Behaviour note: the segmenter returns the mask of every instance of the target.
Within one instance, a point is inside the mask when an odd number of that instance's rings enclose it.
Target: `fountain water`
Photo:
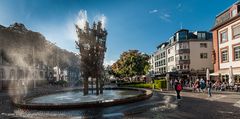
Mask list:
[[[152,92],[148,90],[139,89],[123,88],[118,88],[104,89],[104,93],[103,95],[104,73],[103,63],[104,59],[104,55],[106,51],[106,43],[107,31],[103,26],[102,21],[98,21],[97,24],[94,21],[92,28],[89,27],[89,23],[87,22],[86,17],[82,17],[86,20],[80,20],[83,26],[75,25],[79,41],[76,41],[76,45],[80,52],[80,70],[81,80],[83,80],[83,93],[82,90],[59,91],[51,93],[41,94],[43,96],[36,96],[28,97],[22,100],[15,103],[16,107],[31,109],[68,109],[77,108],[113,106],[114,105],[137,101],[149,98],[152,96]],[[89,84],[93,85],[92,86],[92,93],[93,91],[94,80],[95,78],[96,91],[95,95],[89,95]],[[88,82],[90,78],[91,82]]]

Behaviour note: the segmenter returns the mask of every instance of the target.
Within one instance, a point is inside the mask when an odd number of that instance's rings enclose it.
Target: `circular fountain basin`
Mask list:
[[[112,89],[108,89],[104,90],[104,93],[99,95],[92,94],[89,91],[89,95],[83,96],[83,94],[81,90],[66,91],[53,94],[43,95],[38,97],[34,97],[23,100],[19,103],[15,103],[16,106],[21,108],[34,109],[64,109],[81,108],[102,107],[110,106],[127,103],[131,102],[135,102],[137,101],[146,99],[151,97],[152,95],[152,91],[143,89],[123,88],[116,88]]]

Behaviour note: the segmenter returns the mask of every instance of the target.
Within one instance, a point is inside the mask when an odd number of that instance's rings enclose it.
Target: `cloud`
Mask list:
[[[182,4],[180,2],[177,6],[177,10],[178,9],[182,8]]]
[[[149,11],[150,14],[157,13],[159,11],[156,9]]]
[[[149,14],[153,14],[157,15],[157,17],[161,19],[163,21],[167,22],[171,22],[171,18],[170,20],[171,16],[169,13],[169,10],[164,9],[156,10],[158,9],[154,9],[150,11],[149,10]]]
[[[181,3],[177,4],[177,5],[176,9],[181,12],[183,11],[183,7],[182,3]]]
[[[105,68],[106,66],[111,65],[117,61],[111,60],[105,60],[104,63]]]
[[[171,18],[170,20],[171,16],[171,15],[167,13],[161,13],[160,15],[160,19],[166,22],[171,22]]]

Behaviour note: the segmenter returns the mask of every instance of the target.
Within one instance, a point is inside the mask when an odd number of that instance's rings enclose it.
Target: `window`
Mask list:
[[[237,15],[237,9],[233,9],[231,12],[232,17]]]
[[[183,69],[183,67],[184,66],[180,65],[180,69]]]
[[[208,55],[207,57],[207,53],[200,53],[200,58],[203,59],[207,59]]]
[[[206,39],[206,33],[199,33],[197,34],[198,38],[199,39]]]
[[[186,31],[182,31],[178,33],[178,38],[179,36],[178,40],[180,41],[183,40],[187,40],[187,35],[188,35]]]
[[[200,43],[200,48],[207,48],[207,43]]]
[[[240,60],[240,46],[236,46],[235,48],[234,46],[234,60]]]
[[[183,48],[183,44],[181,42],[179,45],[179,49],[182,49]]]
[[[0,64],[3,64],[3,59],[1,55],[0,56]]]
[[[188,48],[188,43],[184,43],[183,46],[182,50],[183,49],[188,49],[189,47]]]
[[[10,74],[10,79],[13,80],[15,79],[15,70],[11,69]]]
[[[184,60],[187,60],[187,56],[185,54],[184,56]]]
[[[17,73],[18,79],[23,79],[24,77],[24,71],[22,70],[18,70]]]
[[[5,78],[5,74],[4,69],[0,69],[0,80],[3,80]]]
[[[227,30],[226,30],[220,33],[220,41],[221,43],[226,42],[227,42]]]
[[[232,29],[232,33],[233,39],[235,39],[239,37],[240,35],[240,25],[236,25],[238,26],[234,26]]]
[[[186,65],[183,65],[183,69],[186,69]]]
[[[228,60],[228,50],[222,50],[221,54],[222,58],[222,62],[227,62]]]

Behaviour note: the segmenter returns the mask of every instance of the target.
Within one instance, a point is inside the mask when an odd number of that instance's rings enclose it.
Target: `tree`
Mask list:
[[[123,78],[124,77],[132,77],[138,75],[145,75],[148,71],[150,67],[150,65],[148,61],[149,57],[147,54],[140,53],[138,50],[128,50],[130,51],[123,52],[120,57],[120,59],[115,62],[111,67],[112,70],[111,73],[112,74],[117,77]]]

